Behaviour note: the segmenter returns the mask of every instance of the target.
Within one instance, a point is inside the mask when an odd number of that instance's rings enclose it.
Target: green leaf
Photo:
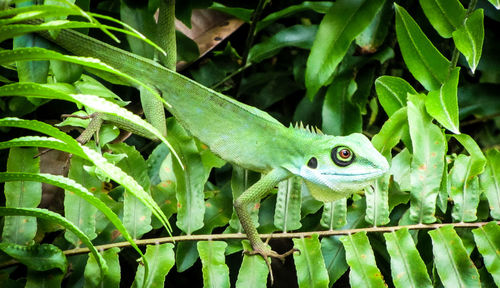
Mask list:
[[[84,272],[85,282],[84,288],[102,287],[111,288],[118,288],[120,284],[121,276],[121,272],[118,253],[121,250],[117,247],[114,247],[103,252],[102,255],[106,262],[109,268],[107,272],[104,276],[104,279],[98,272],[99,267],[97,262],[91,253],[89,256]]]
[[[500,9],[500,1],[498,0],[488,0],[497,10]]]
[[[351,287],[387,287],[380,271],[376,265],[375,258],[368,238],[365,231],[351,235],[340,237],[346,251],[346,259],[351,269],[349,276]]]
[[[447,225],[440,228],[428,232],[432,240],[434,258],[439,260],[434,262],[441,281],[445,287],[481,287],[479,279],[479,273],[471,260],[468,256],[464,246],[460,238],[457,234],[452,225]]]
[[[386,173],[386,174],[374,181],[373,187],[369,186],[364,189],[365,193],[367,206],[365,220],[374,226],[380,226],[389,223],[389,213],[388,194],[389,186],[390,174]]]
[[[133,287],[150,288],[159,288],[164,287],[165,278],[168,273],[173,266],[175,262],[175,258],[173,250],[173,243],[163,243],[165,244],[152,245],[148,245],[146,250],[145,257],[151,265],[150,264],[151,268],[148,272],[147,282],[144,283],[144,266],[140,265],[138,266],[137,271],[134,282]]]
[[[176,161],[172,161],[173,169],[176,179],[176,195],[178,203],[177,226],[188,235],[204,226],[203,219],[205,211],[203,187],[209,175],[205,171],[200,155],[193,137],[187,132],[171,117],[167,122],[168,133],[167,138],[177,150],[186,164],[186,168],[184,171]]]
[[[388,251],[391,258],[391,271],[392,277],[395,287],[413,287],[417,288],[424,287],[432,287],[431,281],[427,272],[425,264],[420,256],[407,227],[399,230],[384,234]]]
[[[285,8],[276,12],[272,13],[268,15],[257,23],[256,31],[258,32],[276,21],[282,18],[293,16],[293,15],[304,11],[311,10],[315,11],[315,12],[324,14],[328,12],[333,5],[333,3],[328,1],[320,1],[316,2],[310,1],[305,1],[296,5],[292,5]]]
[[[413,155],[411,165],[411,199],[410,218],[417,223],[431,223],[436,220],[434,216],[437,195],[440,187],[446,151],[446,142],[442,130],[432,123],[432,119],[426,112],[424,106],[424,101],[420,95],[409,95],[408,110],[408,117],[410,134],[413,148]]]
[[[222,241],[201,241],[197,243],[197,247],[200,257],[202,264],[203,279],[204,287],[211,287],[215,288],[230,287],[229,276],[229,270],[225,262],[225,258],[224,253],[227,243]]]
[[[279,53],[280,50],[285,47],[296,47],[304,49],[309,49],[312,47],[318,28],[316,25],[304,26],[306,25],[295,25],[281,30],[271,37],[262,42],[255,45],[250,49],[248,57],[248,62],[257,63],[269,58]]]
[[[402,191],[411,191],[410,171],[411,165],[411,160],[412,156],[409,151],[409,150],[405,148],[393,158],[391,163],[390,174],[393,175],[394,180],[399,186]]]
[[[459,119],[457,95],[457,89],[459,77],[460,67],[457,67],[451,72],[450,77],[441,87],[439,90],[430,91],[425,101],[426,111],[448,130],[456,134],[460,134],[459,127]]]
[[[58,270],[44,271],[36,271],[29,269],[27,273],[26,286],[23,288],[43,288],[62,287],[63,276],[66,275]],[[9,284],[4,284],[8,287],[10,287]]]
[[[0,207],[0,216],[22,215],[27,216],[31,216],[48,220],[56,223],[62,226],[76,234],[89,249],[92,254],[97,258],[101,270],[101,274],[105,274],[108,268],[101,254],[99,254],[97,250],[85,234],[70,222],[60,215],[54,212],[45,209],[35,208],[12,208]],[[32,261],[33,259],[30,255],[26,256],[28,261]],[[63,272],[66,271],[66,265],[64,265],[64,269],[62,269]],[[32,263],[36,267],[39,263]],[[29,264],[23,263],[27,266]],[[4,243],[0,243],[1,246]],[[17,259],[20,261],[22,259]]]
[[[0,11],[0,25],[4,25],[8,24],[21,22],[29,20],[36,19],[44,17],[63,17],[69,15],[81,15],[79,9],[75,9],[67,6],[51,5],[31,5],[33,6],[17,7]]]
[[[141,256],[143,254],[134,242],[118,217],[105,203],[91,193],[84,187],[70,179],[62,176],[56,175],[36,173],[17,173],[11,172],[9,173],[0,173],[0,182],[14,181],[19,180],[41,182],[53,185],[72,192],[84,199],[100,210],[120,232],[121,234]]]
[[[304,238],[293,238],[294,248],[300,249],[300,253],[294,251],[293,256],[297,273],[299,287],[328,287],[328,274],[324,263],[319,240],[317,233],[310,236],[312,237]]]
[[[479,203],[479,196],[481,192],[479,188],[479,180],[477,176],[471,175],[472,157],[461,154],[454,160],[454,165],[450,172],[449,179],[450,190],[449,191],[449,196],[453,199],[454,203],[452,214],[454,220],[461,222],[472,222],[477,219],[476,214],[477,207]]]
[[[0,149],[4,149],[14,147],[40,147],[53,149],[62,151],[74,154],[81,157],[85,157],[82,151],[75,150],[66,143],[58,139],[53,138],[49,137],[37,136],[24,136],[7,141],[3,142],[0,142]]]
[[[379,101],[389,117],[394,113],[401,108],[406,106],[407,98],[407,94],[417,94],[417,93],[410,84],[403,79],[398,77],[390,76],[380,76],[375,82],[375,86]]]
[[[123,206],[124,204],[123,219],[124,226],[131,234],[134,239],[140,239],[142,235],[152,230],[151,223],[151,210],[147,207],[138,199],[126,191],[124,194]],[[116,154],[124,154],[127,156],[116,164],[116,166],[136,180],[138,184],[142,186],[144,190],[149,194],[150,182],[147,172],[147,166],[145,161],[140,154],[135,148],[124,143],[109,144],[108,147]]]
[[[373,19],[368,27],[365,28],[356,38],[356,44],[361,47],[362,53],[373,53],[377,51],[378,47],[382,45],[386,37],[392,20],[393,12],[392,5],[392,1],[385,1],[382,7]]]
[[[328,237],[323,237],[321,241],[321,248],[326,268],[328,272],[329,280],[329,288],[347,271],[348,267],[345,258],[345,250],[338,236],[330,236]]]
[[[351,77],[338,77],[335,81],[327,90],[322,110],[322,131],[329,135],[341,136],[362,131],[362,119],[359,107],[351,102],[351,98],[357,88],[357,85]]]
[[[484,264],[489,272],[493,278],[497,286],[500,286],[500,253],[499,255],[500,247],[500,228],[496,222],[491,222],[486,225],[472,230],[477,247],[483,258]]]
[[[495,219],[500,219],[500,151],[496,149],[491,149],[486,151],[487,162],[484,173],[479,176],[479,179],[481,190],[485,191],[485,194],[488,200],[490,209],[491,216]]]
[[[237,279],[236,283],[236,287],[241,288],[247,287],[250,288],[256,288],[260,287],[265,288],[267,283],[267,278],[269,273],[268,268],[263,257],[252,255],[244,254],[242,263],[239,270]],[[252,248],[248,240],[243,240],[242,242],[244,251],[252,251]]]
[[[482,173],[487,161],[481,149],[474,139],[470,136],[466,134],[461,134],[459,135],[453,135],[454,138],[458,140],[467,151],[471,157],[471,165],[469,175],[473,177]]]
[[[41,183],[28,181],[14,181],[5,184],[4,188],[5,198],[5,207],[29,207],[33,208],[39,206],[42,196],[42,187]],[[36,218],[19,216],[9,216],[4,218],[4,224],[2,234],[2,241],[12,243],[23,245],[31,244],[37,232],[37,223]],[[7,161],[7,172],[16,172],[37,173],[40,169],[40,157],[35,157],[38,153],[38,149],[34,148],[20,148],[14,147],[10,149]]]
[[[412,75],[429,91],[438,89],[447,79],[450,63],[434,46],[422,31],[416,22],[412,18],[405,9],[395,3],[396,13],[396,31],[398,42],[404,61]]]
[[[307,96],[312,100],[320,88],[329,82],[337,67],[343,58],[355,37],[367,27],[380,9],[384,1],[380,0],[341,0],[335,2],[321,22],[307,62],[306,73],[306,78]]]
[[[384,124],[378,134],[375,135],[372,140],[372,143],[377,150],[389,160],[390,160],[391,154],[392,149],[398,144],[403,134],[408,134],[407,107],[402,107],[390,116],[390,117]]]
[[[274,225],[285,233],[288,231],[299,229],[301,225],[300,221],[301,217],[301,192],[302,180],[298,177],[292,177],[279,183],[274,218]]]
[[[482,9],[477,9],[466,18],[462,26],[457,30],[453,34],[453,39],[457,48],[465,57],[467,61],[472,72],[474,73],[477,66],[481,57],[484,39],[484,27],[483,18],[484,18]]]
[[[325,202],[323,211],[320,223],[321,226],[330,230],[334,230],[335,228],[339,228],[343,227],[346,223],[347,205],[347,198],[343,198],[332,202]]]
[[[466,10],[462,5],[459,0],[419,0],[420,4],[427,18],[435,29],[439,33],[441,37],[447,38],[451,37],[453,32],[459,28],[462,24],[465,18],[466,14]]]
[[[68,263],[64,254],[58,247],[51,244],[36,244],[27,246],[3,242],[5,243],[0,243],[0,250],[25,265],[30,269],[37,271],[45,271],[53,269],[58,269],[64,273],[66,272],[67,266]],[[9,208],[2,208],[2,210],[6,209]]]
[[[16,65],[18,76],[20,82],[31,82],[46,83],[48,75],[49,69],[49,61],[16,61]],[[21,35],[14,38],[13,43],[13,49],[24,49],[32,47],[49,48],[50,46],[49,42],[40,36],[33,34],[26,35]],[[0,42],[2,42],[1,37],[2,39],[3,34],[4,33],[0,32],[0,38]],[[0,31],[3,30],[0,26]]]
[[[86,200],[93,197],[93,195],[85,195],[89,197],[81,197],[81,193],[75,193],[70,190],[65,190],[64,201],[64,214],[67,219],[72,222],[92,240],[98,236],[95,231],[96,223],[97,207],[92,204],[92,202]],[[84,168],[84,165],[89,165],[90,163],[79,157],[72,157],[70,167],[68,174],[68,178],[72,179],[76,182],[87,188],[86,192],[91,191],[96,192],[100,190],[102,186],[102,182],[94,176],[90,175]],[[73,233],[66,231],[64,238],[78,248],[80,247],[80,240]],[[103,205],[105,203],[98,203]]]

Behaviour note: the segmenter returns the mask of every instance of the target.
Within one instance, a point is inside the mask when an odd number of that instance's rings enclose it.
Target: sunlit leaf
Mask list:
[[[99,265],[91,253],[86,264],[84,273],[85,283],[84,288],[101,287],[118,288],[120,284],[121,277],[121,273],[120,265],[118,257],[119,248],[114,247],[103,252],[102,255],[108,266],[108,270],[104,277],[98,273],[99,269]]]
[[[278,192],[276,202],[276,207],[274,217],[274,225],[278,228],[285,232],[298,229],[301,227],[301,192],[302,180],[297,177],[292,177],[279,183],[278,188]]]
[[[325,202],[323,211],[320,223],[321,226],[330,230],[334,230],[335,228],[339,228],[344,226],[346,222],[347,206],[347,198],[343,198],[338,200],[330,202]]]
[[[404,61],[412,75],[429,91],[438,89],[447,79],[448,71],[450,63],[434,46],[422,31],[418,25],[408,13],[405,9],[395,3],[396,13],[396,31],[398,42]]]
[[[484,173],[479,176],[479,180],[481,188],[484,191],[489,203],[491,216],[495,219],[500,219],[500,151],[496,149],[491,149],[486,151],[487,162]]]
[[[359,232],[355,234],[344,236],[340,238],[346,250],[346,259],[351,269],[349,276],[351,287],[386,287],[383,277],[376,264],[374,254],[367,236],[365,232]]]
[[[247,287],[250,288],[266,287],[268,274],[269,274],[268,268],[263,258],[259,256],[249,255],[245,254],[238,273],[238,277],[236,283],[236,287],[241,288]],[[252,249],[250,244],[248,240],[243,240],[242,242],[244,251],[251,251]]]
[[[482,53],[483,47],[484,36],[483,11],[482,9],[477,9],[466,18],[464,23],[462,27],[461,27],[453,33],[453,39],[457,48],[465,57],[467,61],[472,72],[474,73],[476,68],[478,64]]]
[[[485,265],[488,271],[492,276],[497,286],[500,286],[500,228],[495,222],[491,222],[486,225],[473,230],[472,230],[477,247],[479,251],[483,257]]]
[[[150,266],[150,270],[148,272],[147,281],[148,282],[144,283],[144,275],[145,271],[144,266],[140,265],[138,266],[137,271],[134,282],[135,287],[140,288],[160,288],[165,287],[165,278],[168,273],[175,263],[175,259],[173,249],[173,243],[163,243],[165,244],[148,245],[146,249],[145,257],[151,265]]]
[[[320,24],[310,55],[307,62],[306,73],[306,80],[307,94],[309,99],[313,99],[318,90],[330,80],[338,65],[341,61],[354,38],[366,28],[382,6],[384,1],[380,0],[373,0],[369,1],[365,0],[341,0],[334,3],[332,7],[325,16]]]
[[[380,76],[375,82],[375,86],[379,101],[382,106],[388,115],[390,116],[402,107],[406,106],[407,98],[407,94],[415,94],[417,93],[410,84],[403,79],[398,77],[390,76]]]
[[[427,112],[433,117],[442,125],[450,131],[456,134],[460,134],[459,127],[459,122],[457,94],[457,90],[460,68],[458,67],[451,72],[450,77],[441,87],[439,90],[434,90],[429,92],[426,98],[425,105]]]
[[[294,252],[293,256],[297,273],[299,287],[328,287],[328,274],[324,263],[319,240],[317,234],[313,234],[311,237],[305,238],[297,238],[293,239],[294,247],[300,250],[300,253]]]
[[[225,263],[225,259],[224,252],[227,245],[226,242],[220,241],[201,241],[197,243],[198,250],[202,264],[203,279],[204,287],[221,288],[230,287],[229,278],[229,271],[228,267]]]
[[[432,25],[441,36],[445,38],[450,38],[453,32],[459,28],[463,23],[466,14],[466,10],[462,5],[459,0],[419,0],[420,4],[427,18],[431,23]]]
[[[478,271],[469,257],[461,240],[454,229],[452,225],[448,225],[428,232],[432,240],[434,257],[439,260],[434,262],[441,281],[445,287],[481,287],[479,279]]]
[[[417,288],[424,287],[432,287],[431,281],[427,273],[425,264],[419,254],[411,236],[406,228],[383,234],[386,240],[387,250],[391,257],[391,273],[395,287],[413,287]]]
[[[67,261],[65,256],[61,250],[58,247],[51,244],[36,244],[27,246],[4,242],[0,244],[0,249],[1,251],[25,265],[30,269],[37,271],[45,271],[53,269],[58,269],[63,272],[66,272],[67,268]],[[2,210],[0,213],[7,212],[9,208],[1,208]],[[20,212],[22,208],[11,208]],[[23,209],[29,209],[28,207]],[[36,209],[35,207],[30,209]]]

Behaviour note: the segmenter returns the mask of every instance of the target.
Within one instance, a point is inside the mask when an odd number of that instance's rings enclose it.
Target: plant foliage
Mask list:
[[[160,13],[175,1],[67,1],[0,1],[0,112],[1,207],[0,279],[5,287],[154,287],[189,285],[211,287],[264,287],[271,284],[267,265],[262,257],[236,253],[252,250],[247,240],[240,239],[243,232],[231,202],[260,178],[260,174],[224,162],[163,111],[167,104],[155,89],[97,59],[70,55],[48,40],[64,29],[72,29],[172,67],[172,58],[189,67],[182,73],[198,82],[266,112],[285,124],[298,122],[320,128],[324,133],[341,136],[360,131],[371,137],[373,145],[392,163],[390,172],[348,199],[325,203],[314,200],[300,179],[292,178],[279,184],[269,196],[251,206],[251,217],[261,234],[277,232],[285,241],[269,241],[274,250],[283,251],[293,246],[299,250],[283,264],[273,262],[274,285],[292,287],[500,287],[500,104],[497,93],[500,83],[498,1],[421,0],[417,1],[374,0],[300,1],[176,1],[175,17],[189,27],[199,19],[198,8],[226,13],[211,17],[245,24],[225,39],[206,30],[195,41],[165,28],[174,12]],[[212,41],[222,41],[214,50],[198,59],[200,48]],[[62,122],[56,121],[62,114],[71,115]],[[179,88],[186,98],[191,91]],[[154,16],[160,6],[159,22]],[[141,106],[148,121],[141,117]]]

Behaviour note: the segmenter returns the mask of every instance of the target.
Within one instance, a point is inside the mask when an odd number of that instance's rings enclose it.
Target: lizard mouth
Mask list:
[[[362,178],[367,178],[376,177],[380,176],[387,172],[388,171],[386,171],[382,169],[377,169],[377,170],[369,172],[359,173],[337,173],[333,172],[333,173],[324,172],[320,173],[321,175],[330,176],[335,176],[350,177],[354,177],[365,176]]]

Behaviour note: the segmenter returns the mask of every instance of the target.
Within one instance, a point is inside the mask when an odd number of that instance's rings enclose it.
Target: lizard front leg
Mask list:
[[[254,251],[244,253],[252,255],[260,254],[264,259],[269,269],[271,278],[271,284],[273,281],[273,275],[268,256],[269,257],[277,258],[283,261],[285,257],[297,250],[293,249],[283,254],[279,254],[267,246],[261,239],[251,219],[250,214],[247,209],[248,204],[259,200],[269,193],[269,191],[281,181],[291,176],[290,173],[283,169],[273,169],[239,196],[234,202],[234,206],[241,224]]]

